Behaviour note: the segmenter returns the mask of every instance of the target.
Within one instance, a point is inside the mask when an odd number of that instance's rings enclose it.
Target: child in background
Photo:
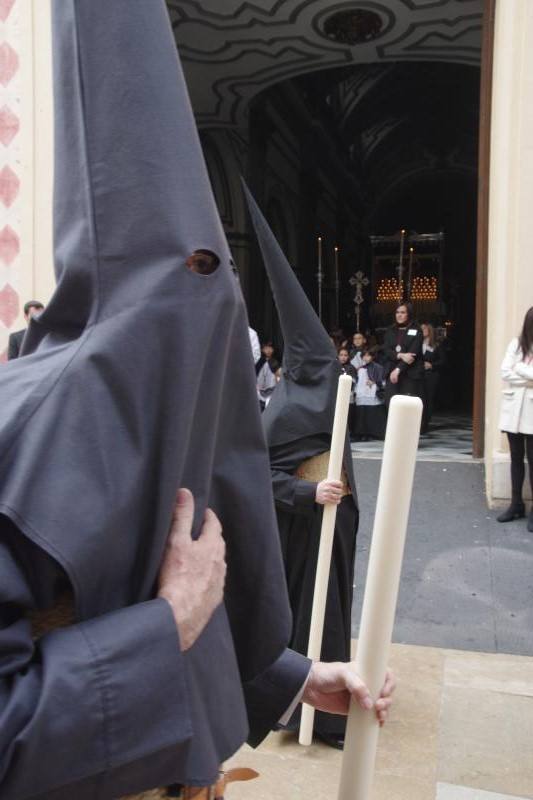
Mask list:
[[[363,441],[370,438],[377,439],[384,439],[386,422],[386,413],[383,400],[384,386],[384,371],[382,366],[375,361],[376,348],[365,348],[361,356],[362,364],[357,373],[356,395],[357,419],[355,431],[356,437]]]
[[[367,340],[364,334],[357,332],[353,334],[352,343],[352,347],[350,351],[350,360],[353,367],[357,370],[362,366],[362,354],[367,346]]]
[[[279,379],[277,375],[279,368],[279,364],[275,356],[274,346],[270,341],[263,344],[260,357],[255,366],[256,373],[257,389],[260,406],[262,412],[268,404]]]
[[[350,375],[352,378],[352,389],[350,395],[350,401],[348,419],[348,428],[351,441],[355,438],[356,414],[356,405],[355,390],[357,379],[357,370],[350,362],[349,350],[347,348],[341,347],[338,352],[338,358],[342,369],[342,373]]]

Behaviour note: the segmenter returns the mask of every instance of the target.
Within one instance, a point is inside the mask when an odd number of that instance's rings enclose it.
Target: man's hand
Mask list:
[[[181,650],[186,651],[192,646],[208,622],[217,606],[222,602],[226,571],[225,546],[220,522],[212,510],[206,510],[199,539],[195,541],[191,536],[194,512],[194,498],[188,489],[180,489],[177,494],[168,540],[159,575],[159,587],[158,596],[167,600],[171,606],[179,633]]]
[[[395,368],[390,374],[389,378],[391,383],[393,384],[397,384],[399,378],[400,372],[399,368]]]
[[[329,504],[334,504],[338,505],[341,502],[343,494],[343,484],[339,481],[325,479],[317,484],[315,499],[317,503],[322,505]]]
[[[399,353],[397,354],[397,358],[401,360],[405,363],[409,365],[413,364],[415,360],[415,355],[412,353],[408,352],[406,353]]]
[[[330,663],[320,662],[315,662],[312,667],[302,700],[318,710],[336,714],[347,715],[351,698],[366,710],[374,709],[380,725],[385,723],[392,701],[392,695],[396,686],[395,677],[391,670],[387,670],[385,681],[378,699],[374,702],[367,687],[355,671],[353,662],[349,663],[335,662]]]

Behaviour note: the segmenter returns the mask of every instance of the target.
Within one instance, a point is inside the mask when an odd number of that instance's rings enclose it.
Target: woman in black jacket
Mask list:
[[[395,394],[412,395],[423,398],[424,392],[423,378],[424,372],[422,353],[423,334],[418,324],[413,321],[413,309],[411,304],[402,302],[397,307],[395,313],[395,323],[386,330],[383,346],[384,364],[387,381],[385,393],[385,401],[387,405]]]

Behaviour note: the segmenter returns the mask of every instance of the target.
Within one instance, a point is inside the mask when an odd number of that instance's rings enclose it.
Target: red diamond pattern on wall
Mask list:
[[[11,11],[14,4],[15,0],[0,0],[0,20],[5,21],[9,15]]]
[[[4,105],[0,110],[0,142],[7,147],[19,131],[20,123],[18,118],[11,110],[8,106]]]
[[[8,330],[12,326],[18,315],[19,309],[19,296],[10,284],[6,284],[0,292],[0,319]]]
[[[11,264],[18,254],[20,249],[20,242],[18,236],[8,224],[0,232],[0,257],[7,265]]]
[[[19,192],[20,186],[20,182],[18,177],[7,164],[0,172],[0,199],[6,207],[10,207],[13,202],[16,198]]]
[[[19,66],[19,61],[17,53],[13,49],[7,42],[3,42],[0,46],[0,82],[4,87],[7,86],[17,71]]]

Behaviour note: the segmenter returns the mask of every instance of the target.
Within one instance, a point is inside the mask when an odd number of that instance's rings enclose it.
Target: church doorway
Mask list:
[[[228,189],[222,199],[224,223],[232,245],[252,323],[264,339],[280,339],[276,316],[265,294],[267,283],[234,176],[241,171],[270,220],[296,273],[328,329],[342,327],[348,335],[356,328],[355,275],[360,271],[370,282],[363,284],[359,323],[373,329],[380,323],[371,238],[379,236],[416,237],[432,234],[443,237],[438,267],[421,257],[413,262],[419,278],[437,279],[437,306],[419,310],[446,335],[449,358],[439,397],[442,412],[466,416],[473,427],[473,455],[482,455],[484,346],[488,152],[494,0],[467,0],[463,3],[357,2],[295,4],[290,0],[251,13],[247,5],[184,7],[167,0],[200,128],[225,168]]]

